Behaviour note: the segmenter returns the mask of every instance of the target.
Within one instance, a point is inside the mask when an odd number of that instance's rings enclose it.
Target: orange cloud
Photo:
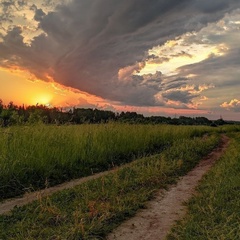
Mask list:
[[[234,99],[229,102],[230,103],[225,102],[219,106],[221,106],[221,107],[226,109],[229,110],[233,110],[237,112],[240,111],[240,100],[236,99]]]
[[[119,70],[118,74],[118,78],[121,80],[131,80],[131,76],[134,74],[138,73],[139,71],[145,67],[145,63],[143,62],[139,62],[134,65],[128,66],[123,68]]]

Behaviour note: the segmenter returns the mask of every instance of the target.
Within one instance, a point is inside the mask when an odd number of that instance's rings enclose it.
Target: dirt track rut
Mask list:
[[[194,194],[194,190],[203,176],[213,165],[220,157],[226,149],[229,142],[229,138],[223,135],[222,137],[221,144],[205,158],[192,170],[186,175],[181,178],[176,185],[173,186],[167,191],[160,190],[155,199],[149,202],[146,209],[139,211],[136,216],[126,221],[112,232],[107,238],[107,240],[160,240],[165,239],[168,233],[174,224],[176,220],[180,220],[186,212],[186,206],[184,206],[184,202],[188,201]]]
[[[22,197],[5,200],[4,202],[0,203],[0,214],[5,214],[9,212],[16,206],[22,206],[27,204],[35,200],[37,200],[43,197],[48,196],[56,192],[66,189],[72,188],[80,184],[88,181],[94,179],[104,176],[112,172],[117,171],[115,170],[109,170],[111,171],[107,171],[96,174],[67,182],[53,187],[48,188],[38,191],[27,193]]]

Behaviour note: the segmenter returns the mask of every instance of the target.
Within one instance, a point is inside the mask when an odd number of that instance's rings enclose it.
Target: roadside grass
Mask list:
[[[115,167],[147,155],[160,152],[169,147],[177,140],[186,139],[201,136],[212,130],[210,127],[155,125],[135,125],[111,123],[110,124],[55,126],[38,125],[30,126],[22,126],[0,129],[0,201],[7,198],[23,194],[24,192],[31,191],[51,186],[76,178],[85,176]]]
[[[154,195],[160,188],[164,188],[177,180],[179,176],[185,174],[196,165],[198,161],[215,147],[219,142],[219,135],[213,134],[205,138],[178,139],[174,142],[171,147],[159,154],[139,159],[125,166],[106,176],[82,184],[76,187],[56,193],[49,197],[41,198],[31,204],[13,210],[10,215],[0,216],[0,239],[6,239],[10,240],[15,239],[33,240],[38,239],[66,239],[70,240],[83,239],[103,239],[107,234],[124,220],[134,215],[139,208],[144,208],[146,201],[154,197]]]
[[[240,133],[236,133],[231,135],[231,143],[227,151],[204,178],[197,189],[197,194],[191,199],[187,205],[188,207],[188,213],[185,218],[176,225],[167,239],[170,240],[208,240],[212,239],[227,240],[236,240],[240,239],[240,147],[239,149],[240,141]]]

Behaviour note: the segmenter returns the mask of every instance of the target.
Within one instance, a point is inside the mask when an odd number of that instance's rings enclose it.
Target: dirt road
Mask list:
[[[5,214],[9,212],[16,206],[22,206],[27,204],[35,200],[39,199],[43,197],[48,196],[54,193],[62,190],[71,188],[80,184],[88,181],[94,179],[101,177],[117,170],[109,170],[111,171],[107,171],[96,174],[67,182],[53,187],[47,188],[42,190],[29,193],[27,193],[22,197],[5,200],[4,202],[0,203],[0,214]]]
[[[194,190],[205,173],[212,167],[216,160],[218,160],[227,147],[229,142],[228,137],[222,136],[221,144],[205,158],[190,172],[179,180],[177,184],[173,186],[167,191],[160,191],[154,200],[149,202],[146,209],[139,211],[136,216],[125,222],[112,232],[107,238],[109,240],[160,240],[165,239],[168,233],[174,224],[176,220],[180,220],[186,212],[186,206],[182,205],[194,195]]]

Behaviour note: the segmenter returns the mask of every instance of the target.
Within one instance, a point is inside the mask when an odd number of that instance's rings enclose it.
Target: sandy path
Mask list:
[[[173,186],[167,191],[160,191],[154,200],[149,202],[146,209],[139,211],[136,216],[126,221],[112,232],[107,238],[109,240],[157,240],[165,239],[167,234],[170,230],[176,221],[182,218],[186,212],[187,208],[182,204],[188,200],[194,195],[194,190],[205,173],[212,167],[216,160],[218,160],[227,147],[229,142],[229,138],[225,136],[222,136],[222,140],[220,145],[197,165],[197,166],[186,175],[179,180],[177,184]]]
[[[112,172],[117,171],[113,169],[113,170],[103,172],[89,176],[63,183],[63,184],[58,185],[38,191],[24,194],[24,196],[22,197],[5,200],[4,202],[0,203],[0,214],[5,214],[9,212],[16,206],[22,206],[27,204],[42,197],[48,196],[52,194],[61,190],[68,189],[90,180],[98,178],[106,175]]]

